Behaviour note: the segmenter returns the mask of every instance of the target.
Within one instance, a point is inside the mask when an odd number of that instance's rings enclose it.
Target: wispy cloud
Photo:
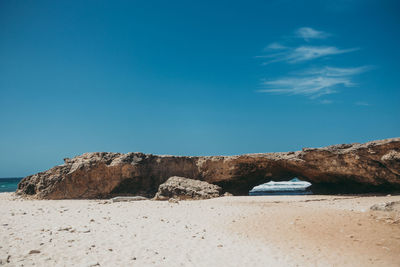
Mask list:
[[[370,66],[360,66],[362,67],[348,68],[344,68],[326,67],[314,69],[306,70],[308,71],[303,72],[303,74],[315,74],[313,75],[321,74],[330,77],[353,76],[351,75],[354,75],[359,74],[372,69],[374,67]]]
[[[366,102],[362,101],[359,101],[355,103],[355,105],[360,106],[370,106],[370,104]]]
[[[311,60],[314,59],[331,55],[341,54],[351,52],[352,52],[359,49],[355,48],[349,49],[339,49],[335,47],[329,46],[331,47],[318,46],[320,47],[304,46],[300,46],[292,51],[288,56],[287,59],[289,63],[294,63]]]
[[[295,31],[295,35],[298,37],[303,39],[307,41],[311,39],[322,39],[326,38],[331,35],[325,32],[316,30],[310,27],[301,27]]]
[[[280,42],[273,42],[264,48],[264,54],[256,57],[264,60],[263,65],[268,65],[273,63],[280,62],[290,65],[290,69],[293,69],[293,65],[297,65],[301,67],[312,61],[314,68],[299,69],[282,77],[277,78],[265,79],[261,82],[262,88],[257,91],[261,93],[295,95],[303,95],[313,99],[317,98],[321,96],[336,93],[342,88],[354,87],[358,85],[353,81],[353,77],[371,69],[371,66],[364,66],[349,68],[345,68],[325,66],[317,66],[321,62],[316,59],[326,59],[323,61],[326,65],[327,60],[334,56],[342,54],[349,53],[359,50],[359,48],[340,48],[334,45],[312,45],[309,43],[315,39],[324,39],[332,35],[326,32],[314,29],[310,27],[301,27],[294,31],[294,35],[288,37],[282,38]],[[322,100],[317,101],[322,104],[331,104],[332,100]],[[356,105],[365,105],[365,102],[357,102]]]
[[[284,46],[280,49],[285,50],[278,53],[273,53],[261,56],[258,56],[258,58],[265,58],[270,59],[262,63],[265,65],[277,62],[286,62],[291,64],[304,62],[324,57],[352,52],[358,50],[358,48],[342,49],[332,46],[301,46],[293,48],[288,48]],[[275,42],[269,46],[277,47]],[[275,50],[278,48],[270,48]]]
[[[301,44],[296,46],[290,45],[289,46],[281,42],[272,42],[264,50],[265,54],[256,57],[267,59],[262,65],[266,65],[277,62],[286,62],[292,64],[297,63],[301,63],[330,56],[353,52],[354,51],[359,50],[359,48],[352,48],[342,49],[335,46],[312,45],[308,45]],[[295,30],[294,35],[284,40],[291,42],[298,42],[300,38],[307,42],[313,39],[324,39],[330,36],[331,34],[308,27],[302,27]]]
[[[341,86],[344,87],[352,87],[357,85],[352,80],[352,75],[358,74],[367,70],[367,67],[349,68],[344,68],[322,67],[324,68],[308,70],[300,74],[295,75],[273,80],[266,80],[261,83],[265,89],[258,90],[258,92],[264,93],[296,95],[304,95],[314,99],[324,95],[332,94],[337,92],[337,88]]]
[[[321,62],[316,59],[324,59],[325,65],[331,57],[352,52],[359,50],[359,48],[340,48],[334,45],[311,45],[310,42],[316,39],[327,39],[332,34],[309,27],[302,27],[295,30],[293,34],[288,37],[281,38],[281,41],[271,43],[264,48],[264,54],[256,57],[264,60],[263,65],[268,65],[273,63],[280,62],[290,65],[290,69],[293,69],[293,65],[297,65],[301,67],[312,61],[314,68],[299,69],[293,73],[293,71],[282,77],[265,79],[261,80],[261,89],[257,91],[261,93],[293,95],[303,95],[313,99],[323,96],[339,92],[340,88],[358,86],[354,81],[354,76],[372,69],[372,66],[365,66],[349,68],[345,68],[326,66],[318,66]],[[333,103],[331,100],[325,99],[317,101],[322,104],[329,104]],[[368,103],[361,102],[357,102],[356,105],[368,105]]]

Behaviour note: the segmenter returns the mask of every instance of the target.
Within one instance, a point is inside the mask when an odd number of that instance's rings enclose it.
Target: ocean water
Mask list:
[[[294,191],[276,192],[266,191],[250,192],[249,190],[249,196],[260,196],[277,195],[312,195],[313,193],[313,192],[309,190],[307,191]]]
[[[15,192],[17,188],[18,183],[20,182],[22,178],[0,178],[0,193],[3,192]]]

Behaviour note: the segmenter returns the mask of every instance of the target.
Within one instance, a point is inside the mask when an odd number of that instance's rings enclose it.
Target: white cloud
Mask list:
[[[339,49],[335,47],[329,46],[330,47],[322,46],[300,46],[293,50],[287,57],[287,61],[290,63],[294,63],[311,60],[314,59],[323,57],[331,55],[341,54],[351,52],[352,52],[359,49],[355,48],[349,49]]]
[[[292,64],[304,62],[324,57],[352,52],[358,50],[358,48],[342,49],[332,46],[300,46],[295,48],[290,48],[286,50],[279,53],[275,53],[267,55],[259,56],[257,58],[269,58],[271,59],[263,63],[265,65],[272,63],[279,62],[287,62]]]
[[[359,50],[359,48],[349,48],[345,49],[339,48],[333,45],[310,45],[309,42],[314,39],[324,39],[330,36],[331,34],[308,27],[303,27],[297,29],[284,43],[278,42],[271,42],[264,50],[264,54],[256,57],[264,59],[263,65],[266,65],[278,62],[282,62],[290,65],[299,64],[314,61],[313,65],[318,67],[310,69],[298,69],[297,72],[292,72],[287,75],[280,78],[274,78],[262,81],[262,88],[257,92],[274,94],[303,95],[313,99],[325,95],[336,93],[340,88],[357,86],[352,77],[371,69],[371,66],[365,66],[349,68],[343,68],[324,66],[318,66],[318,59],[325,59],[324,62],[333,56],[353,52]],[[333,102],[329,100],[320,100],[319,103],[324,104],[329,104]],[[296,45],[286,45],[287,42],[291,43],[295,42]],[[356,105],[366,105],[362,102],[357,102]]]
[[[359,74],[369,70],[372,69],[372,66],[360,66],[362,67],[348,68],[343,68],[327,67],[316,69],[312,69],[308,70],[302,73],[304,74],[308,74],[312,75],[312,74],[316,75],[317,74],[324,75],[330,77],[334,77],[349,76]]]
[[[271,81],[267,81],[262,84],[266,86],[270,89],[259,90],[259,92],[269,93],[286,94],[297,95],[299,94],[309,96],[315,98],[323,95],[335,93],[336,91],[332,88],[338,85],[342,85],[346,87],[349,87],[354,85],[349,79],[345,78],[330,78],[322,76],[317,76],[313,77],[291,78],[290,77]]]
[[[263,93],[298,95],[304,95],[313,98],[317,98],[323,95],[332,94],[337,92],[336,89],[341,86],[344,87],[352,87],[357,85],[352,81],[351,76],[365,71],[366,67],[350,68],[339,68],[325,67],[318,70],[315,69],[306,71],[299,75],[286,77],[278,79],[261,82],[265,89],[257,91]]]
[[[331,35],[322,31],[319,31],[309,27],[301,27],[295,31],[296,36],[303,39],[307,41],[310,39],[323,39]]]

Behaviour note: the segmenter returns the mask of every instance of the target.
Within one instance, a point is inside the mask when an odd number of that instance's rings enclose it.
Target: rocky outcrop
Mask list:
[[[222,190],[219,186],[202,181],[175,176],[169,178],[166,182],[160,185],[158,191],[155,196],[154,200],[167,200],[171,198],[182,200],[191,199],[195,200],[202,199],[208,199],[218,197],[221,195]]]
[[[71,159],[64,159],[65,163],[46,171],[26,177],[19,184],[17,193],[43,199],[92,198],[101,198],[119,195],[139,195],[149,197],[154,197],[160,184],[164,183],[170,176],[181,176],[204,181],[221,186],[223,191],[227,191],[236,195],[245,195],[253,186],[273,180],[287,180],[296,177],[313,183],[312,190],[316,193],[335,193],[388,192],[400,190],[400,137],[361,144],[351,144],[331,146],[322,148],[305,148],[301,151],[282,153],[272,153],[250,154],[235,156],[216,156],[196,157],[174,156],[161,156],[139,153],[129,153],[125,154],[100,152],[84,154]]]

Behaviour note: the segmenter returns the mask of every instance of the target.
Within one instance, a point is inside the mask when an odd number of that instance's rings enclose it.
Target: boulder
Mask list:
[[[174,176],[169,178],[166,182],[160,185],[157,193],[154,198],[156,200],[162,200],[175,199],[179,200],[194,199],[208,199],[212,198],[219,197],[221,193],[221,187],[206,182],[177,176]]]

